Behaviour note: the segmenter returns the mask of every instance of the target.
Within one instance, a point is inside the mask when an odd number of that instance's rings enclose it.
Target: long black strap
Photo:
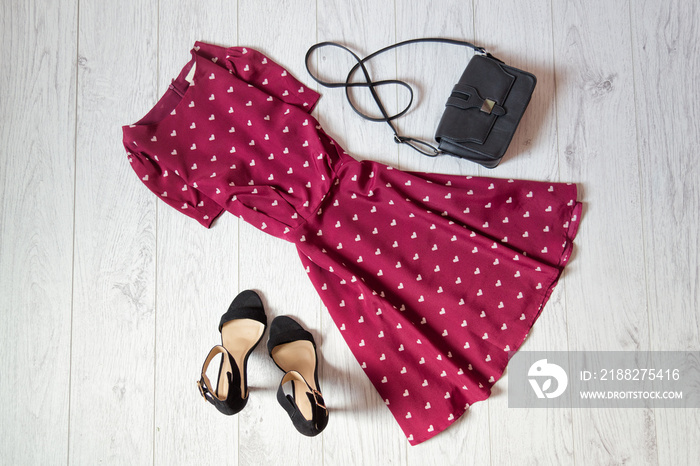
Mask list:
[[[435,42],[470,47],[478,53],[492,56],[483,48],[466,41],[441,38],[419,38],[404,41],[385,47],[365,57],[361,58],[348,48],[335,42],[321,42],[310,47],[305,56],[305,63],[307,71],[314,80],[323,86],[330,88],[344,88],[347,100],[353,110],[364,119],[376,122],[387,122],[394,134],[394,140],[397,144],[404,143],[421,153],[428,156],[437,156],[440,152],[436,147],[424,141],[399,135],[392,121],[404,115],[409,109],[413,101],[413,90],[409,84],[403,81],[396,79],[373,81],[365,65],[366,62],[380,54],[392,49],[409,44],[425,42]],[[357,62],[350,70],[344,82],[329,82],[321,80],[310,71],[309,60],[315,50],[327,46],[338,47],[348,52]],[[403,110],[393,115],[389,115],[382,103],[380,98],[376,91],[377,87],[391,84],[401,86],[408,90],[410,97],[409,102]],[[372,117],[362,112],[355,106],[350,97],[350,88],[361,87],[368,88],[382,115],[381,118]],[[349,82],[359,67],[362,71],[365,82]]]

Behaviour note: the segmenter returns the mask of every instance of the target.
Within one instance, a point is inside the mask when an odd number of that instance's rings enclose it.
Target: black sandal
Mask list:
[[[248,290],[239,294],[233,301],[228,310],[221,318],[219,328],[222,339],[222,345],[217,345],[211,350],[204,363],[200,379],[197,383],[201,395],[221,412],[227,415],[232,415],[241,411],[248,402],[247,361],[249,356],[261,340],[266,328],[266,317],[261,299],[254,291]],[[212,384],[206,375],[206,371],[210,363],[216,355],[222,353],[222,358],[216,388],[212,389]]]
[[[288,414],[297,430],[305,436],[315,436],[324,430],[328,422],[328,411],[321,393],[318,378],[318,360],[316,352],[316,346],[312,335],[293,319],[287,316],[278,316],[271,323],[268,345],[268,351],[275,364],[285,373],[277,391],[277,400]],[[286,394],[284,388],[289,381],[291,385],[291,394]]]

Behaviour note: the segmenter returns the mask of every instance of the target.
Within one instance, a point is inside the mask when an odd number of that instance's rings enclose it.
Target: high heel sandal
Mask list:
[[[248,290],[241,293],[234,299],[226,313],[221,317],[219,328],[222,339],[222,345],[218,345],[212,348],[203,365],[200,379],[197,384],[201,395],[221,412],[227,415],[232,415],[241,411],[247,403],[248,399],[247,366],[248,357],[261,340],[267,325],[266,317],[261,299],[254,291]],[[212,384],[205,372],[211,362],[217,354],[222,354],[222,360],[219,369],[216,388],[212,390]]]
[[[324,430],[328,422],[328,411],[321,393],[318,378],[318,362],[315,343],[312,335],[293,319],[286,316],[278,316],[271,322],[269,339],[267,345],[269,354],[277,366],[285,373],[277,391],[277,400],[288,414],[297,430],[305,436],[315,436]],[[287,394],[284,389],[287,382],[291,383],[291,393]]]

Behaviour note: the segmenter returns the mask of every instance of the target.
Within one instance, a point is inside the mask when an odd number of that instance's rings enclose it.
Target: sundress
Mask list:
[[[164,202],[207,227],[225,210],[267,233],[295,244],[305,270],[348,346],[412,444],[423,442],[449,427],[474,403],[487,398],[494,383],[500,378],[511,355],[520,347],[549,297],[570,255],[581,212],[575,184],[408,172],[369,160],[359,161],[347,154],[310,113],[320,97],[270,58],[249,47],[223,47],[197,41],[191,52],[192,57],[153,109],[136,124],[123,126],[123,140],[130,164],[144,184]]]

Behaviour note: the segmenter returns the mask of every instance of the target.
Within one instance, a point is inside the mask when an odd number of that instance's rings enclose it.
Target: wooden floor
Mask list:
[[[536,93],[502,164],[493,172],[454,158],[428,159],[394,144],[387,125],[364,122],[351,111],[339,90],[319,89],[324,95],[314,113],[323,125],[355,157],[382,161],[403,169],[578,183],[584,211],[574,256],[523,350],[698,350],[700,346],[700,281],[699,277],[700,177],[697,146],[700,139],[700,5],[685,0],[501,0],[355,0],[201,0],[197,1],[3,0],[0,12],[3,49],[0,79],[0,463],[10,465],[84,464],[383,465],[504,465],[697,464],[700,453],[700,409],[516,409],[507,407],[507,375],[496,384],[492,398],[474,405],[450,430],[412,448],[350,353],[304,273],[292,244],[271,238],[227,213],[209,231],[159,201],[133,173],[121,143],[121,125],[134,122],[150,109],[189,58],[194,40],[258,48],[313,86],[303,64],[307,47],[324,40],[342,41],[362,55],[399,40],[427,35],[474,40],[508,63],[535,73],[538,79]],[[200,398],[195,385],[205,355],[218,340],[217,321],[237,292],[253,288],[263,295],[269,316],[292,314],[313,331],[323,357],[321,381],[332,416],[324,434],[312,439],[299,436],[273,397],[281,375],[260,345],[250,359],[251,400],[237,417],[224,417]],[[450,89],[472,55],[465,49],[441,44],[410,47],[377,60],[371,68],[377,78],[403,77],[416,84],[417,105],[398,123],[404,134],[431,137]],[[350,60],[325,51],[314,60],[322,74],[343,79]],[[389,109],[399,109],[404,94],[394,90],[382,92]]]

